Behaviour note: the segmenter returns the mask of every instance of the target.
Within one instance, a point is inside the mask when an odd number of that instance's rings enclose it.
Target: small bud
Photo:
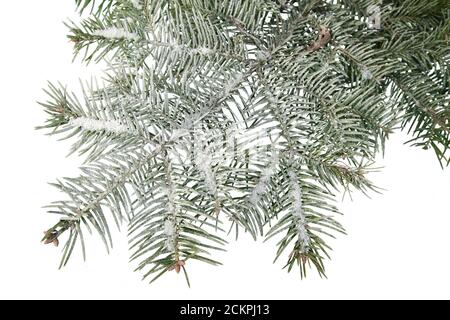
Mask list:
[[[65,109],[64,106],[60,105],[56,107],[55,111],[61,114],[64,114],[65,113]]]
[[[313,52],[318,50],[322,48],[330,42],[332,37],[331,32],[326,26],[322,25],[321,25],[319,29],[319,36],[318,38],[308,49],[309,52]]]
[[[175,265],[175,269],[176,273],[180,273],[181,269],[180,265],[178,263]]]
[[[45,245],[53,243],[53,240],[51,239],[47,239],[43,241],[45,242],[44,243]]]
[[[54,231],[45,231],[44,234],[45,235],[43,240],[42,240],[45,245],[50,244],[54,244],[57,248],[58,244],[59,246],[58,233]]]
[[[308,262],[308,257],[306,255],[302,254],[301,253],[300,258],[303,264],[306,264],[307,260]]]
[[[220,202],[216,200],[214,208],[214,211],[217,217],[219,215],[222,209],[221,208]]]

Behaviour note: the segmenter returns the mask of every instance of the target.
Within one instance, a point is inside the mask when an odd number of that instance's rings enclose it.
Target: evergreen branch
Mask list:
[[[297,173],[299,169],[285,167],[283,174],[283,179],[280,183],[280,201],[282,204],[283,211],[277,213],[277,216],[284,214],[273,227],[268,231],[266,241],[284,232],[286,233],[278,243],[278,248],[275,260],[276,262],[286,250],[291,250],[288,256],[288,260],[285,266],[290,272],[296,263],[300,268],[300,273],[301,277],[306,276],[306,268],[308,264],[312,264],[317,270],[321,276],[325,276],[325,270],[323,262],[324,258],[328,257],[328,250],[330,249],[320,235],[321,234],[333,237],[331,233],[325,229],[343,233],[344,231],[341,225],[330,216],[330,213],[337,213],[337,209],[326,202],[330,195],[313,183],[305,169],[300,170],[301,174]],[[322,209],[327,214],[321,213]]]
[[[121,101],[113,102],[105,91],[99,95],[100,90],[88,85],[86,89],[82,84],[82,91],[85,97],[83,106],[74,94],[69,94],[66,88],[61,85],[58,87],[50,83],[49,89],[45,91],[49,97],[48,101],[41,103],[49,117],[45,125],[37,127],[37,129],[52,129],[50,135],[65,134],[63,140],[71,138],[78,135],[79,139],[72,147],[70,152],[71,154],[77,151],[81,154],[88,154],[86,162],[94,161],[113,146],[118,147],[127,145],[126,141],[130,144],[138,144],[142,142],[152,143],[152,135],[143,129],[143,124],[136,120],[137,112],[129,107],[127,111],[121,104]]]
[[[140,210],[130,222],[129,231],[130,236],[133,236],[131,248],[134,252],[130,260],[143,259],[136,270],[143,270],[150,267],[144,275],[144,279],[152,275],[151,283],[157,279],[165,273],[173,270],[179,273],[182,269],[186,273],[185,267],[189,260],[196,260],[219,266],[220,263],[207,257],[209,254],[208,250],[224,250],[220,247],[227,243],[219,237],[205,231],[206,227],[214,228],[214,224],[210,221],[213,217],[200,213],[191,206],[184,203],[178,193],[179,188],[186,183],[183,177],[179,174],[169,158],[168,150],[162,149],[164,174],[152,177],[158,187],[149,201],[139,204]],[[201,224],[203,228],[197,227],[198,218],[204,218]]]
[[[400,103],[405,106],[406,112],[404,116],[404,128],[407,124],[411,124],[410,132],[415,125],[413,133],[417,136],[411,141],[415,141],[415,145],[421,146],[425,148],[431,146],[434,150],[442,166],[450,164],[450,157],[446,154],[450,148],[450,123],[448,115],[448,111],[449,99],[448,95],[441,96],[432,83],[428,83],[427,90],[414,90],[411,86],[417,86],[424,78],[415,78],[413,83],[410,81],[405,83],[406,79],[397,78],[393,78],[393,82],[398,89],[401,90]],[[429,97],[430,92],[434,92],[434,98]]]
[[[58,245],[62,234],[68,238],[63,249],[61,267],[67,263],[76,245],[80,243],[85,257],[84,230],[96,229],[108,249],[111,243],[109,220],[114,220],[118,227],[127,221],[130,239],[131,260],[139,260],[137,268],[153,281],[170,271],[183,272],[189,285],[187,270],[193,260],[220,265],[210,254],[226,245],[220,234],[228,226],[238,234],[241,228],[255,238],[267,228],[266,239],[278,238],[276,260],[286,257],[285,268],[290,271],[297,264],[303,278],[309,265],[315,267],[321,276],[325,275],[324,261],[330,249],[324,237],[345,232],[333,216],[338,213],[331,190],[348,192],[355,189],[364,193],[378,190],[367,177],[375,158],[398,123],[413,132],[413,144],[435,150],[442,164],[450,164],[449,79],[448,6],[442,0],[390,2],[337,0],[226,0],[222,1],[200,0],[76,0],[78,13],[90,13],[78,23],[69,23],[69,38],[74,44],[74,56],[81,56],[84,62],[109,60],[107,78],[103,87],[92,84],[82,87],[82,103],[62,86],[49,85],[47,102],[41,103],[49,117],[40,129],[49,129],[51,134],[64,134],[63,138],[78,137],[71,150],[87,154],[87,162],[78,178],[66,178],[55,184],[69,199],[51,204],[49,211],[63,217],[44,234],[43,243]],[[228,157],[226,148],[216,141],[231,129],[243,130],[233,137],[234,155]],[[371,22],[374,4],[381,24],[375,27]]]
[[[89,6],[91,7],[90,11],[91,13],[96,12],[97,14],[106,12],[116,5],[119,1],[103,0],[95,1],[97,0],[75,0],[75,2],[80,13],[83,13]]]
[[[66,179],[65,183],[53,184],[69,196],[71,200],[56,202],[49,206],[51,212],[66,216],[47,231],[43,239],[44,243],[58,243],[61,235],[67,230],[71,231],[66,246],[72,242],[77,235],[81,235],[81,223],[90,231],[89,223],[95,228],[101,237],[107,249],[113,245],[107,221],[102,208],[108,208],[111,212],[118,229],[125,218],[121,211],[124,211],[128,216],[125,220],[130,220],[131,199],[126,188],[127,184],[135,182],[131,178],[148,165],[150,160],[155,158],[161,149],[157,149],[147,154],[136,154],[137,158],[132,160],[123,158],[123,155],[113,152],[104,156],[101,161],[82,168],[84,175],[76,179]],[[117,167],[111,167],[108,171],[102,170],[99,166],[106,162],[114,163]],[[70,253],[63,256],[61,267],[69,261]],[[85,250],[83,245],[83,254],[85,257]],[[94,192],[92,196],[87,193]],[[119,164],[122,160],[123,164]]]

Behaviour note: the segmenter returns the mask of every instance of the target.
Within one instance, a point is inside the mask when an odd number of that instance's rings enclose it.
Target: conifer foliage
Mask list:
[[[48,205],[49,212],[59,215],[56,224],[46,231],[43,240],[47,244],[63,244],[61,266],[66,265],[76,247],[86,257],[87,233],[97,234],[109,251],[112,246],[111,229],[116,227],[128,230],[131,260],[150,282],[170,271],[183,272],[188,282],[187,271],[198,262],[220,265],[214,253],[226,249],[227,233],[237,236],[244,232],[257,239],[262,237],[276,247],[276,260],[289,271],[296,270],[303,277],[311,266],[325,276],[324,262],[330,250],[326,239],[344,232],[335,203],[335,194],[348,191],[370,192],[377,189],[366,176],[373,168],[375,156],[384,150],[385,140],[398,129],[409,131],[412,145],[434,150],[441,165],[450,164],[450,49],[449,45],[450,5],[446,0],[75,0],[80,20],[66,23],[76,57],[87,63],[108,62],[101,80],[83,83],[77,95],[62,85],[49,84],[47,91],[48,97],[42,104],[49,118],[42,127],[52,134],[74,141],[72,150],[86,158],[79,177],[60,179],[53,185],[62,191],[61,200]]]

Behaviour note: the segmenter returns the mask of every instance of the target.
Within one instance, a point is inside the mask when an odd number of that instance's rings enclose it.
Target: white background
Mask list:
[[[45,115],[35,101],[46,97],[40,89],[46,85],[46,80],[59,80],[75,88],[79,77],[87,78],[98,73],[98,68],[72,63],[72,47],[65,37],[66,30],[61,21],[68,17],[73,17],[74,1],[43,0],[39,1],[7,1],[2,4],[0,64],[1,123],[0,128],[1,149],[0,166],[0,298],[105,299],[111,298],[130,299],[245,299],[387,298],[450,298],[450,216],[448,200],[450,182],[449,169],[441,170],[432,152],[413,148],[403,145],[407,138],[404,134],[397,134],[389,141],[384,159],[380,157],[379,165],[384,167],[382,171],[373,175],[373,180],[386,190],[383,195],[373,194],[372,199],[355,194],[352,202],[348,198],[339,206],[345,215],[341,220],[348,232],[348,236],[340,236],[333,243],[332,261],[327,261],[328,279],[320,279],[313,273],[302,282],[296,274],[288,274],[272,262],[275,248],[273,243],[263,244],[244,237],[237,242],[230,238],[229,251],[220,256],[225,266],[191,265],[189,269],[193,287],[188,290],[182,275],[170,274],[152,285],[140,281],[140,274],[132,272],[132,267],[128,262],[127,241],[124,235],[117,233],[114,251],[108,257],[97,238],[90,239],[88,249],[88,261],[84,264],[79,256],[74,256],[68,267],[61,271],[56,270],[61,250],[39,243],[43,231],[54,223],[56,218],[46,214],[42,206],[58,198],[58,192],[45,183],[60,177],[77,175],[77,168],[81,161],[76,157],[65,158],[70,145],[67,141],[62,143],[33,129],[44,122]]]

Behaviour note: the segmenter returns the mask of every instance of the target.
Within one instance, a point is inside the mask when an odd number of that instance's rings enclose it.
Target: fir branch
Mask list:
[[[131,201],[127,194],[126,185],[131,182],[136,182],[130,178],[148,165],[150,160],[155,158],[160,151],[160,148],[146,154],[136,153],[137,159],[125,159],[115,152],[104,156],[104,161],[115,163],[117,167],[110,167],[110,172],[102,170],[98,167],[105,162],[99,161],[81,169],[86,174],[76,179],[66,179],[65,183],[53,184],[68,196],[72,200],[56,202],[48,206],[49,212],[64,215],[57,224],[47,231],[43,240],[46,243],[58,241],[60,236],[68,230],[72,231],[65,245],[75,246],[76,236],[80,235],[82,243],[83,255],[85,257],[85,250],[81,232],[82,223],[89,231],[89,223],[95,228],[103,240],[107,250],[113,245],[106,217],[102,208],[108,208],[111,212],[118,228],[125,218],[124,214],[128,215],[127,220],[131,220]],[[61,260],[61,266],[66,265],[70,257],[71,251]],[[118,165],[121,161],[126,164]],[[87,194],[94,191],[93,195]]]
[[[278,238],[276,260],[285,255],[289,272],[297,264],[303,278],[309,265],[315,267],[321,276],[325,275],[324,261],[330,249],[324,237],[345,231],[333,216],[338,213],[331,190],[379,191],[366,176],[373,170],[374,159],[398,124],[412,132],[414,145],[434,149],[443,164],[450,164],[449,91],[449,28],[447,6],[440,0],[423,1],[411,0],[381,4],[372,0],[357,1],[233,0],[218,1],[176,0],[171,1],[121,0],[110,1],[76,0],[77,10],[84,15],[79,23],[67,23],[75,54],[85,62],[109,60],[105,85],[89,84],[82,87],[82,100],[61,86],[49,85],[47,102],[41,103],[49,117],[41,129],[49,129],[51,134],[64,134],[64,138],[77,137],[72,149],[88,156],[79,178],[66,178],[55,184],[69,199],[51,204],[50,212],[64,216],[44,234],[43,243],[58,245],[61,236],[66,235],[61,264],[65,265],[79,242],[85,255],[84,230],[96,229],[109,250],[111,242],[109,221],[114,220],[118,227],[127,222],[133,259],[139,261],[137,268],[153,281],[169,271],[183,272],[188,282],[187,271],[193,260],[220,265],[209,253],[222,249],[225,242],[220,235],[227,220],[231,230],[248,232],[255,238],[267,229],[266,239]],[[224,157],[224,147],[218,147],[219,155],[214,154],[215,140],[233,127],[244,131],[234,139],[236,150],[231,158]],[[374,28],[369,17],[376,4],[380,25]],[[197,146],[190,138],[200,132],[206,144]]]

